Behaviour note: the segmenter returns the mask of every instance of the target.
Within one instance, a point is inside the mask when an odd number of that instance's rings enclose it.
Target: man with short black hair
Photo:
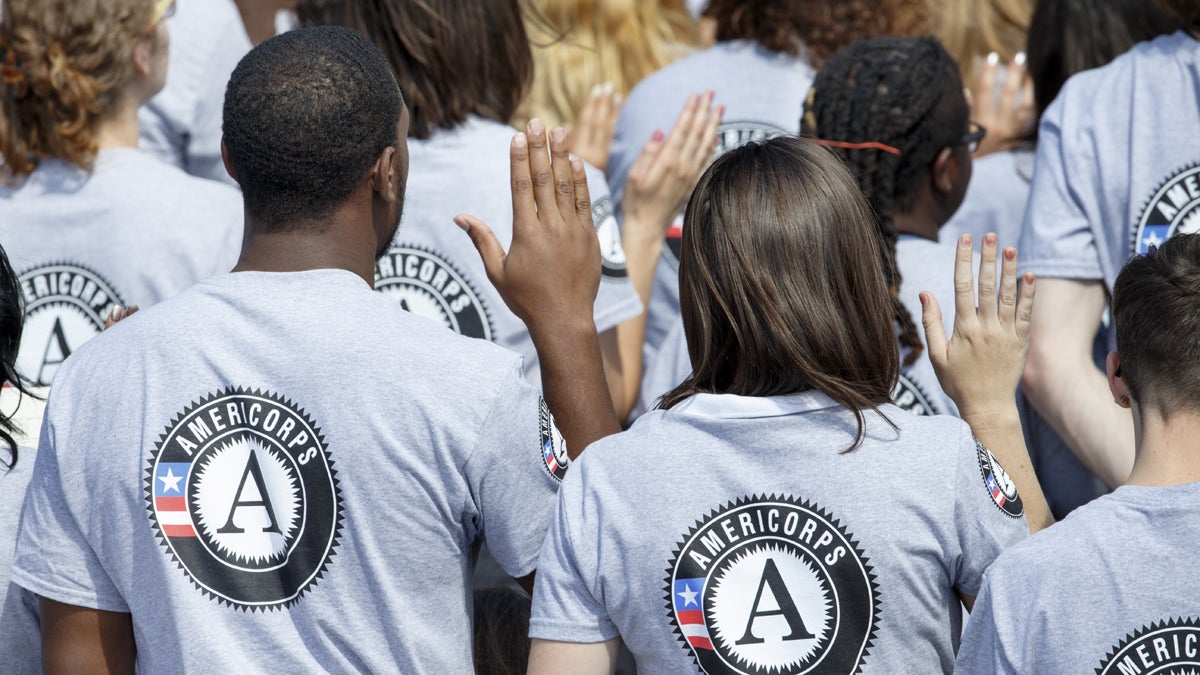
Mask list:
[[[1183,673],[1200,667],[1200,588],[1193,565],[1200,552],[1200,366],[1195,337],[1200,331],[1200,235],[1182,233],[1129,262],[1116,279],[1112,304],[1118,350],[1108,356],[1107,370],[1109,386],[1117,406],[1133,410],[1137,457],[1126,485],[1074,511],[1067,519],[1004,552],[987,571],[958,656],[957,673]]]
[[[242,60],[229,83],[225,112],[224,160],[245,193],[246,235],[237,268],[137,315],[88,343],[58,370],[19,535],[12,580],[42,597],[44,666],[51,672],[138,671],[471,672],[470,581],[475,547],[483,539],[509,575],[532,575],[568,455],[618,427],[604,381],[591,307],[600,279],[600,260],[582,165],[568,160],[565,143],[537,134],[517,134],[512,149],[514,239],[506,255],[481,226],[464,225],[487,258],[489,275],[534,336],[541,353],[546,404],[522,377],[520,358],[494,345],[453,335],[372,290],[375,257],[386,250],[399,221],[407,172],[407,111],[387,64],[369,40],[343,28],[298,30],[266,41]],[[561,436],[550,413],[561,404],[572,411],[561,415]]]

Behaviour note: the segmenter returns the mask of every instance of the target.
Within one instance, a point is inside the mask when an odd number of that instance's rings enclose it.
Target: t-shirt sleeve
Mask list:
[[[71,447],[61,447],[53,396],[42,429],[41,441],[27,493],[13,562],[12,581],[33,593],[66,604],[114,612],[130,612],[129,607],[109,576],[80,524],[77,514],[99,506],[91,503],[86,490],[73,489],[64,483],[63,474],[68,472],[60,464],[60,454],[73,452]]]
[[[619,633],[599,598],[597,560],[595,545],[597,533],[588,534],[582,527],[582,515],[585,509],[584,490],[585,477],[578,467],[565,481],[559,495],[556,511],[544,544],[538,566],[530,625],[530,637],[564,642],[585,643],[601,642],[617,637]]]
[[[588,165],[587,172],[593,219],[600,245],[602,269],[601,281],[594,307],[594,318],[598,332],[603,332],[639,315],[643,309],[641,301],[628,276],[625,254],[621,242],[621,233],[607,183],[602,173]]]
[[[973,596],[978,593],[983,572],[1004,550],[1028,536],[1028,528],[1021,500],[1015,486],[994,456],[972,436],[965,424],[958,454],[955,487],[955,525],[957,540],[957,552],[951,566],[954,587],[962,593]]]
[[[1015,617],[1007,616],[1001,606],[996,603],[997,599],[990,574],[985,574],[981,588],[966,626],[957,656],[955,671],[956,675],[1012,674],[1017,675],[1021,672],[1011,658],[1007,648],[1010,637],[1004,633],[1004,627],[1020,625],[1021,621]],[[1017,649],[1018,654],[1023,650]]]
[[[479,432],[475,447],[463,469],[474,504],[478,527],[492,555],[505,571],[513,577],[524,577],[534,570],[551,516],[558,487],[569,465],[565,444],[543,399],[523,378],[518,365],[512,370]]]
[[[1022,228],[1020,247],[1022,272],[1032,272],[1042,277],[1091,280],[1104,278],[1093,225],[1099,225],[1099,176],[1091,146],[1079,140],[1087,136],[1078,127],[1082,119],[1068,119],[1071,86],[1067,87],[1045,113],[1040,124],[1036,162],[1030,195]]]

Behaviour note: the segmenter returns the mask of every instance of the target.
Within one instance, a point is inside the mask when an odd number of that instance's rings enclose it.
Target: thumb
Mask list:
[[[454,218],[454,222],[467,233],[481,258],[488,276],[493,283],[498,285],[502,278],[506,254],[493,232],[482,220],[470,215],[460,214]]]
[[[939,305],[934,295],[926,290],[920,293],[922,306],[922,321],[925,332],[926,344],[928,348],[929,358],[935,367],[940,367],[944,363],[948,348],[948,342]]]

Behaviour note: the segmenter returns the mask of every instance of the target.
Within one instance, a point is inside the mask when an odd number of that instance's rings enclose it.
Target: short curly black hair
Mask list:
[[[348,199],[385,148],[405,142],[397,133],[404,103],[388,63],[368,38],[345,28],[317,27],[295,30],[267,40],[244,57],[232,75],[226,91],[223,120],[224,143],[244,197],[246,210],[262,229],[280,231],[323,220]]]

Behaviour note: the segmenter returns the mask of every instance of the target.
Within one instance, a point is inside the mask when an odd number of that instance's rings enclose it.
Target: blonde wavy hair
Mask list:
[[[0,22],[0,148],[3,159],[0,180],[10,185],[33,173],[42,159],[57,158],[90,170],[98,149],[94,131],[97,121],[114,112],[124,91],[134,79],[132,52],[137,41],[143,37],[155,14],[154,0],[3,0]]]
[[[624,96],[643,78],[691,51],[698,44],[697,27],[683,0],[532,0],[526,12],[526,28],[533,46],[535,77],[530,91],[515,120],[519,126],[532,117],[542,118],[549,124],[572,124],[595,85],[611,83],[615,92]]]
[[[998,53],[1002,63],[1008,63],[1019,53],[1025,50],[1028,32],[1036,0],[932,0],[929,5],[931,29],[958,63],[965,83],[974,83],[976,57],[982,58],[993,52]]]

